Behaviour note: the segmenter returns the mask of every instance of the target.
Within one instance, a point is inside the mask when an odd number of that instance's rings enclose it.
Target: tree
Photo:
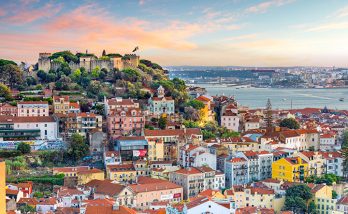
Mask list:
[[[165,129],[167,124],[167,118],[162,116],[161,116],[158,122],[158,125],[160,129]]]
[[[91,74],[93,78],[95,78],[99,77],[100,68],[101,67],[97,66],[92,70]]]
[[[332,193],[332,199],[337,199],[338,195],[336,191],[333,190]]]
[[[30,86],[38,84],[37,83],[36,79],[34,78],[35,77],[29,76],[28,77],[27,76],[25,80],[27,85]]]
[[[29,154],[31,152],[31,148],[29,144],[22,142],[18,144],[17,149],[19,151],[23,154]]]
[[[266,106],[266,117],[265,121],[266,119],[267,128],[272,128],[273,126],[273,118],[272,107],[270,99],[268,98]]]
[[[17,65],[14,61],[7,60],[3,59],[0,59],[0,66],[3,66],[8,64]]]
[[[9,88],[5,85],[1,83],[0,84],[0,97],[2,97],[6,99],[6,100],[10,100],[11,98],[11,92]]]
[[[314,201],[311,201],[308,206],[308,213],[311,214],[317,214],[318,213],[316,209],[316,205],[315,205]]]
[[[69,87],[72,81],[71,80],[68,76],[63,75],[55,84],[55,88],[58,90],[69,90]]]
[[[187,106],[190,106],[198,110],[203,109],[205,107],[204,103],[198,100],[190,100],[187,104]]]
[[[286,191],[285,206],[285,210],[290,210],[294,212],[295,213],[303,213],[307,211],[307,207],[306,205],[308,200],[312,198],[312,195],[311,190],[307,185],[303,184],[299,184],[288,188]]]
[[[23,76],[22,72],[17,65],[10,64],[6,64],[6,65],[0,67],[0,82],[4,83],[12,88],[18,85],[21,85],[23,82],[22,76]]]
[[[344,131],[342,138],[342,148],[348,148],[348,131]]]
[[[36,208],[33,207],[29,205],[25,204],[26,205],[21,205],[19,208],[20,213],[34,213],[36,212]]]
[[[221,134],[221,138],[237,137],[239,137],[239,133],[237,132],[227,130],[223,131],[223,133]]]
[[[77,133],[74,133],[71,137],[71,139],[69,143],[68,152],[68,154],[71,160],[75,161],[75,162],[80,160],[84,157],[89,153],[89,147],[86,142],[86,139],[81,135]]]
[[[299,123],[293,118],[287,118],[283,119],[280,123],[280,127],[286,127],[290,129],[299,129],[300,127]]]
[[[192,107],[185,107],[184,110],[184,118],[187,120],[193,121],[197,121],[201,118],[199,118],[200,116],[198,110]]]

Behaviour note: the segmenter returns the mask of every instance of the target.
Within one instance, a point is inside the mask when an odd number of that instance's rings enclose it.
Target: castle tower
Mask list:
[[[81,56],[80,59],[80,67],[83,67],[87,70],[85,71],[91,72],[91,66],[92,56]]]
[[[164,97],[165,93],[164,88],[160,85],[158,89],[157,90],[157,97],[162,98]]]
[[[38,66],[38,70],[42,70],[46,72],[48,72],[51,68],[51,61],[49,57],[51,56],[51,53],[39,53]]]

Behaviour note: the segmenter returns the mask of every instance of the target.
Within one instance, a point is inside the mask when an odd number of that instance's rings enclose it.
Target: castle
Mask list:
[[[82,67],[84,67],[87,71],[91,72],[95,68],[98,66],[100,69],[104,68],[109,71],[113,69],[123,70],[123,69],[128,67],[133,68],[137,68],[139,64],[139,57],[135,54],[127,54],[122,57],[120,56],[112,56],[107,59],[99,59],[94,56],[81,56],[78,63],[70,61],[69,66],[73,71]],[[38,69],[48,72],[50,70],[57,70],[61,64],[59,62],[55,62],[50,59],[51,53],[39,53],[38,65]]]

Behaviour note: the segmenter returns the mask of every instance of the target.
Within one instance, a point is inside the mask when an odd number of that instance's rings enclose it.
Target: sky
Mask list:
[[[8,59],[20,62],[36,63],[40,52],[53,52],[69,50],[74,53],[87,51],[100,56],[104,49],[109,53],[130,53],[135,47],[139,46],[138,54],[143,58],[151,60],[165,66],[174,65],[189,65],[222,66],[234,65],[243,66],[327,66],[348,67],[348,0],[342,0],[100,0],[96,1],[84,0],[62,0],[58,1],[28,0],[0,0],[0,58]]]

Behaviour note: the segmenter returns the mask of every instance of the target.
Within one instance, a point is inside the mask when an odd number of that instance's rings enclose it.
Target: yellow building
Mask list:
[[[331,213],[329,212],[333,210],[337,208],[336,207],[337,199],[332,199],[332,187],[327,185],[321,184],[319,184],[312,188],[311,193],[313,194],[313,198],[312,199],[317,207],[317,213],[322,214]]]
[[[104,171],[94,168],[91,169],[87,166],[79,166],[77,167],[63,167],[53,168],[53,174],[64,174],[65,177],[73,177],[77,178],[77,184],[79,185],[88,183],[90,181],[95,179],[100,180],[104,180],[105,174],[104,176]]]
[[[0,214],[5,214],[6,212],[6,168],[5,161],[4,161],[0,159]]]
[[[164,160],[164,144],[162,140],[161,139],[153,138],[149,138],[148,141],[148,158],[150,161],[163,160]]]
[[[200,120],[202,123],[214,120],[214,115],[211,106],[212,102],[208,97],[202,96],[200,96],[195,99],[199,101],[200,101],[204,104],[204,108],[200,109],[199,113],[200,115]]]
[[[103,171],[99,169],[94,168],[92,169],[91,169],[79,172],[77,175],[78,179],[78,185],[86,184],[92,180],[104,180],[105,174],[104,176],[104,171]]]
[[[69,110],[70,103],[69,96],[53,96],[53,109],[54,113],[58,113],[67,114]]]
[[[136,181],[136,170],[133,164],[122,164],[120,165],[108,165],[106,170],[107,178],[111,180],[114,180],[120,183],[132,183]]]
[[[308,175],[308,163],[299,157],[293,157],[291,158],[283,158],[276,161],[272,163],[272,178],[291,182],[296,182],[303,181]]]

